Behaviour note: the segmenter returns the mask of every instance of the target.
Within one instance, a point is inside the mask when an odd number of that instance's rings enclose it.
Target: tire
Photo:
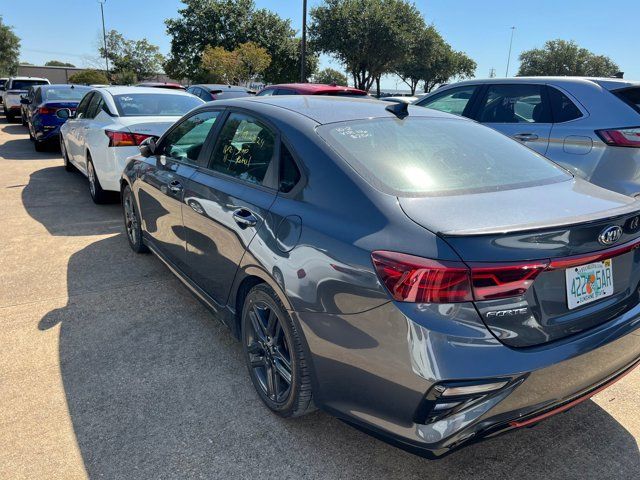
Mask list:
[[[315,409],[312,399],[311,375],[302,345],[301,335],[284,307],[272,289],[265,284],[259,284],[250,290],[243,305],[241,321],[243,349],[246,363],[253,385],[264,404],[274,413],[284,418],[301,416]]]
[[[62,158],[63,156],[64,167],[67,172],[75,172],[76,168],[69,160],[66,148],[61,134],[60,137],[60,147]]]
[[[14,115],[7,112],[5,113],[7,122],[10,123],[14,122],[15,117],[14,116]]]
[[[34,141],[34,147],[37,152],[44,152],[47,150],[47,146],[46,142],[36,140],[35,138]]]
[[[134,196],[129,185],[127,185],[122,193],[122,203],[125,231],[129,245],[134,252],[139,254],[149,252],[148,248],[144,243],[142,235],[141,221]]]
[[[87,177],[89,181],[89,192],[94,203],[99,204],[103,204],[108,203],[109,199],[110,199],[108,193],[102,189],[93,164],[91,158],[89,154],[87,154]]]

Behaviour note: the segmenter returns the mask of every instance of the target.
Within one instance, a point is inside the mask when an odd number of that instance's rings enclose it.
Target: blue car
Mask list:
[[[43,151],[48,144],[57,144],[60,126],[66,121],[55,115],[59,109],[67,108],[74,112],[82,97],[92,88],[85,86],[61,84],[33,86],[21,100],[23,122],[29,129],[30,139],[34,141],[35,151]]]

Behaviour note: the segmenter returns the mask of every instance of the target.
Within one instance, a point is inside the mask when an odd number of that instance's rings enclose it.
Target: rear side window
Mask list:
[[[557,89],[552,87],[548,87],[549,96],[553,117],[554,123],[562,123],[582,117],[582,113],[578,107],[563,93]]]
[[[640,87],[634,87],[611,92],[613,93],[628,104],[638,112],[640,113]]]
[[[300,180],[301,176],[300,172],[288,148],[283,144],[281,144],[280,163],[280,170],[279,191],[286,193],[291,191]]]
[[[228,118],[223,127],[218,140],[211,164],[212,170],[255,184],[262,184],[274,156],[275,144],[275,134],[266,126],[251,116],[239,113],[232,113]]]
[[[275,94],[275,89],[265,89],[257,94],[257,96],[271,96]]]
[[[421,117],[408,117],[403,120],[381,118],[323,125],[316,130],[320,136],[344,158],[355,170],[375,187],[384,192],[399,196],[419,196],[506,190],[567,180],[572,177],[555,164],[495,130],[464,120]]]
[[[433,109],[444,112],[458,115],[462,115],[478,86],[465,86],[463,87],[449,89],[444,92],[435,94],[416,104],[420,106]]]
[[[544,85],[511,84],[509,85],[489,85],[478,115],[478,121],[485,123],[551,123],[551,114],[543,98]]]

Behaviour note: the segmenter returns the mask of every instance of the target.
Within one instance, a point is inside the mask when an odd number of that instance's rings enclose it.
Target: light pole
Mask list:
[[[512,49],[513,38],[514,34],[515,26],[511,26],[511,37],[510,41],[508,57],[506,71],[505,77],[508,77],[509,73],[510,60]]]
[[[300,80],[301,83],[305,83],[306,81],[305,62],[306,64],[306,33],[307,11],[307,0],[303,0],[303,15],[302,28],[301,51],[301,57]]]
[[[105,4],[107,0],[98,0],[99,5],[100,3],[101,13],[102,22],[103,36],[103,41],[104,51],[106,66],[106,72],[108,78],[109,76],[109,70],[108,53],[107,48],[106,33],[104,15],[103,5]]]

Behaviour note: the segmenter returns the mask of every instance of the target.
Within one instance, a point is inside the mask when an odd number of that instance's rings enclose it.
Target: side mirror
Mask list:
[[[143,140],[139,146],[139,150],[142,156],[147,157],[154,155],[156,148],[155,137],[148,137],[147,139]]]
[[[28,105],[32,102],[29,99],[23,96],[21,96],[20,99],[20,103],[23,105]]]
[[[72,117],[73,116],[70,109],[66,108],[61,108],[63,109],[58,109],[56,112],[56,116],[61,119],[65,120]]]

